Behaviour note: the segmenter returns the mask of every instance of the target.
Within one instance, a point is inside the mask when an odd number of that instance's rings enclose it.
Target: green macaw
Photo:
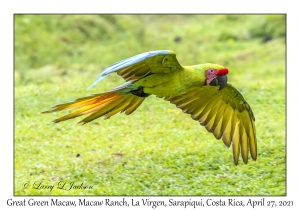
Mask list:
[[[98,79],[87,89],[91,88],[108,75],[115,72],[126,80],[126,83],[109,91],[80,98],[68,103],[57,105],[50,110],[42,113],[49,113],[69,109],[80,108],[68,114],[53,121],[56,123],[77,117],[82,115],[91,114],[85,118],[78,122],[84,124],[102,116],[107,119],[119,112],[125,112],[126,115],[132,114],[149,95],[155,95],[168,101],[174,104],[184,112],[191,115],[192,119],[199,121],[202,125],[218,139],[222,139],[227,148],[232,144],[234,162],[237,166],[240,152],[245,165],[247,164],[249,150],[253,160],[257,159],[257,145],[254,114],[242,95],[236,88],[227,82],[228,69],[220,65],[208,63],[190,66],[181,66],[178,61],[174,52],[169,50],[158,50],[144,53],[125,59],[110,66],[98,75]]]

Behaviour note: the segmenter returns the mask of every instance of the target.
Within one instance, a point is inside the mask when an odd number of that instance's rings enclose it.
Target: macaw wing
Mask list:
[[[239,154],[241,153],[244,163],[248,163],[248,156],[249,150],[253,160],[256,160],[257,156],[257,144],[255,126],[254,122],[255,120],[253,113],[249,105],[238,90],[230,84],[226,84],[228,85],[220,91],[218,86],[205,86],[193,88],[186,92],[177,96],[171,97],[165,97],[165,100],[167,100],[174,104],[184,112],[191,115],[192,119],[199,121],[201,125],[202,125],[218,139],[222,139],[225,145],[229,147],[232,144],[234,160],[235,165],[238,165]]]
[[[174,71],[178,71],[183,69],[176,58],[176,54],[172,51],[168,50],[161,50],[157,51],[153,51],[144,53],[125,59],[114,64],[103,70],[98,76],[96,80],[88,89],[93,87],[104,78],[110,74],[115,72],[119,75],[123,77],[127,81],[135,81],[146,76],[150,74],[157,73],[170,73]]]

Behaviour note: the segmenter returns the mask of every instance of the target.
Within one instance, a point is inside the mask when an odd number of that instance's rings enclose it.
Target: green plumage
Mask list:
[[[80,108],[80,109],[53,121],[58,122],[77,117],[86,114],[91,114],[79,122],[84,124],[102,116],[108,118],[119,112],[125,112],[125,114],[130,114],[135,111],[138,107],[148,95],[155,95],[168,101],[174,104],[184,112],[191,115],[192,119],[197,120],[202,125],[218,139],[222,139],[225,145],[232,148],[234,163],[238,164],[239,155],[241,154],[244,163],[248,163],[248,156],[249,150],[253,160],[257,159],[257,145],[253,112],[249,105],[239,91],[229,83],[227,85],[227,76],[228,70],[220,65],[208,63],[191,66],[181,66],[177,60],[174,51],[163,50],[144,53],[121,61],[105,69],[99,76],[93,86],[105,77],[114,72],[123,77],[128,82],[123,85],[104,93],[78,99],[72,102],[55,106],[52,110],[44,112],[45,113],[75,108]],[[216,75],[210,78],[209,74],[217,73]]]

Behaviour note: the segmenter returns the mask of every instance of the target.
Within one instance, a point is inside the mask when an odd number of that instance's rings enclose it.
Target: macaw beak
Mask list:
[[[227,76],[226,74],[224,75],[218,76],[213,79],[209,84],[209,85],[214,86],[220,85],[219,91],[220,90],[222,89],[226,86],[227,82]]]

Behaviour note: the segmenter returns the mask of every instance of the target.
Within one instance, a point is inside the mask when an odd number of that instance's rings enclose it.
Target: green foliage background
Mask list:
[[[15,15],[15,74],[15,106],[14,173],[15,195],[286,195],[286,152],[285,55],[286,15]],[[58,113],[43,115],[39,113],[57,104],[66,102],[83,96],[108,90],[122,83],[122,79],[113,74],[88,92],[84,91],[104,68],[122,59],[144,52],[158,49],[167,49],[174,50],[180,63],[184,65],[190,65],[209,62],[221,64],[229,68],[229,81],[241,91],[252,108],[256,118],[258,145],[258,159],[245,165],[240,158],[239,166],[234,166],[231,151],[196,122],[173,105],[153,96],[149,97],[131,116],[119,114],[108,120],[99,119],[84,126],[76,125],[77,119],[54,125],[51,121],[65,113]],[[61,190],[56,187],[60,181],[77,184],[92,185],[92,189]],[[55,189],[34,189],[33,185],[35,181],[44,185],[55,185]]]

